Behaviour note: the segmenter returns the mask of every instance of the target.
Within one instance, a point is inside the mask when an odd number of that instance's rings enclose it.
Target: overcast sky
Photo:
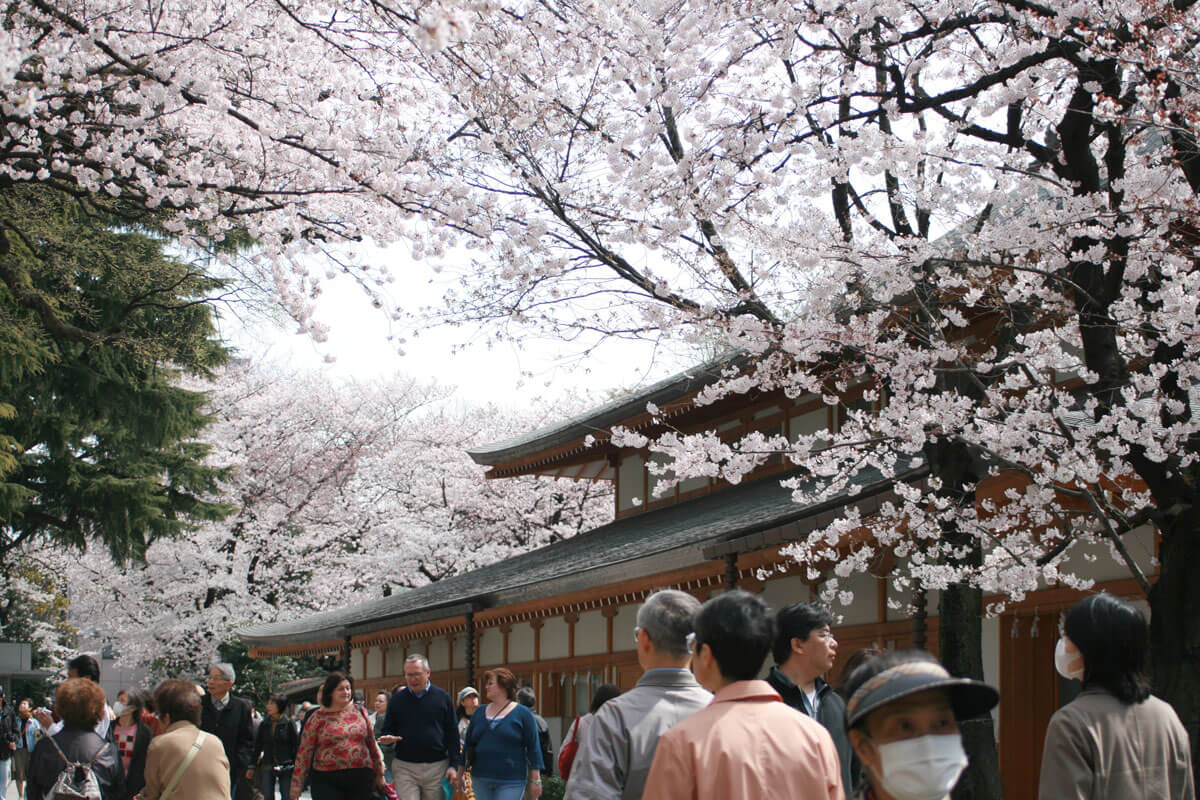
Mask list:
[[[374,308],[360,287],[345,278],[327,283],[316,305],[315,317],[329,328],[328,341],[318,343],[306,334],[297,334],[293,324],[277,325],[259,319],[246,324],[227,318],[221,327],[242,357],[270,361],[283,366],[327,371],[334,375],[364,380],[402,373],[456,388],[456,399],[469,403],[491,401],[514,407],[540,399],[583,394],[602,403],[610,392],[634,388],[686,367],[688,358],[663,355],[650,344],[610,340],[592,354],[580,359],[576,349],[557,341],[533,340],[487,346],[481,342],[488,337],[468,328],[433,328],[400,346],[398,341],[406,332],[382,310]],[[425,285],[405,285],[400,274],[391,292],[415,303],[433,299]],[[409,269],[407,276],[419,274]]]

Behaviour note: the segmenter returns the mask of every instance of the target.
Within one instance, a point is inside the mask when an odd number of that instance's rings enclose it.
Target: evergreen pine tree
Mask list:
[[[102,542],[118,560],[137,559],[153,538],[174,535],[191,521],[220,518],[227,509],[214,500],[221,471],[205,463],[207,448],[194,439],[207,423],[204,393],[182,388],[181,376],[205,375],[229,357],[216,335],[211,300],[222,284],[195,265],[167,254],[165,240],[149,228],[124,222],[114,206],[94,197],[83,200],[37,186],[11,186],[0,195],[0,522],[0,560],[23,543],[45,539],[83,549],[91,540]]]

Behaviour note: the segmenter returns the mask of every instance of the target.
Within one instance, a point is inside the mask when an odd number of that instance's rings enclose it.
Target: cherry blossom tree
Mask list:
[[[183,7],[27,0],[16,5],[4,33],[2,175],[75,193],[106,191],[136,213],[163,214],[181,235],[215,239],[237,229],[260,242],[254,257],[238,263],[253,280],[268,280],[301,323],[321,270],[287,258],[324,247],[369,287],[377,277],[335,244],[406,239],[415,255],[439,262],[455,246],[452,288],[438,313],[451,321],[498,319],[562,337],[647,336],[710,337],[714,328],[758,358],[758,367],[713,390],[818,392],[834,405],[858,395],[874,412],[851,410],[840,428],[794,442],[757,438],[740,443],[668,434],[655,446],[677,457],[677,475],[711,472],[736,480],[759,459],[783,450],[808,477],[795,485],[802,503],[833,495],[868,465],[890,474],[919,460],[931,468],[928,480],[896,486],[902,498],[871,524],[876,538],[847,557],[843,572],[890,548],[899,558],[895,579],[943,591],[943,612],[976,619],[982,590],[1015,596],[1050,581],[1080,582],[1059,568],[1077,542],[1104,540],[1144,588],[1153,611],[1154,682],[1200,741],[1200,629],[1190,623],[1200,599],[1200,515],[1196,514],[1197,226],[1197,11],[1192,0],[1041,2],[963,0],[743,2],[532,0],[390,3],[241,2]],[[1122,550],[1126,534],[1148,524],[1161,536],[1159,575],[1153,582]],[[850,517],[797,543],[796,557],[811,561],[861,521]],[[958,671],[977,672],[969,627],[942,652]],[[991,500],[978,487],[1002,479],[1024,480]]]
[[[488,481],[465,453],[466,447],[534,423],[490,408],[448,409],[444,392],[406,379],[371,385],[341,385],[315,375],[279,375],[243,364],[225,373],[212,389],[211,407],[216,419],[208,436],[216,459],[235,471],[222,498],[236,509],[227,520],[200,526],[188,535],[150,546],[143,565],[117,566],[96,550],[66,568],[71,586],[91,589],[72,593],[73,612],[110,621],[107,634],[121,643],[122,658],[165,675],[197,674],[238,625],[266,622],[383,596],[445,577],[576,533],[611,517],[611,498],[591,484],[531,479],[508,482]]]

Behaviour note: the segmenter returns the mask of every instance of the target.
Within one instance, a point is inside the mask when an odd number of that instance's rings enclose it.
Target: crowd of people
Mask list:
[[[742,591],[725,592],[703,604],[681,591],[664,590],[651,595],[638,610],[634,636],[642,677],[624,694],[608,683],[598,689],[589,710],[569,725],[557,760],[568,800],[726,800],[767,796],[819,800],[944,800],[969,764],[958,726],[989,714],[999,701],[998,691],[979,681],[952,676],[927,651],[859,651],[849,659],[836,686],[826,682],[838,654],[829,611],[813,604],[793,604],[774,614],[761,597]],[[486,672],[482,692],[468,685],[455,698],[432,683],[428,659],[414,653],[404,662],[404,684],[364,699],[347,673],[331,672],[319,690],[317,706],[306,702],[290,718],[288,698],[272,694],[260,719],[246,700],[232,695],[235,673],[230,664],[213,664],[205,685],[167,679],[151,693],[127,688],[108,706],[95,659],[84,654],[71,661],[50,710],[23,699],[12,710],[0,695],[0,800],[11,772],[21,800],[51,799],[69,787],[70,796],[122,800],[298,800],[307,787],[313,800],[537,800],[555,764],[548,723],[535,712],[536,696],[506,667]],[[1082,683],[1080,695],[1053,715],[1046,732],[1038,800],[1158,799],[1195,800],[1189,735],[1171,707],[1151,694],[1146,674],[1148,622],[1136,605],[1099,593],[1081,601],[1066,615],[1054,659],[1058,674]],[[768,655],[775,665],[760,679]]]

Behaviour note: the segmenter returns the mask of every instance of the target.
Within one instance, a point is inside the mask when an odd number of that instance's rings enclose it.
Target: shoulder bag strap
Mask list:
[[[73,763],[67,758],[65,754],[60,747],[53,736],[46,736],[45,738],[49,739],[56,750],[62,759],[69,765]]]
[[[167,800],[173,792],[175,788],[185,772],[197,755],[208,735],[205,731],[200,731],[195,741],[181,764],[177,769],[165,789],[159,796],[159,800]]]

